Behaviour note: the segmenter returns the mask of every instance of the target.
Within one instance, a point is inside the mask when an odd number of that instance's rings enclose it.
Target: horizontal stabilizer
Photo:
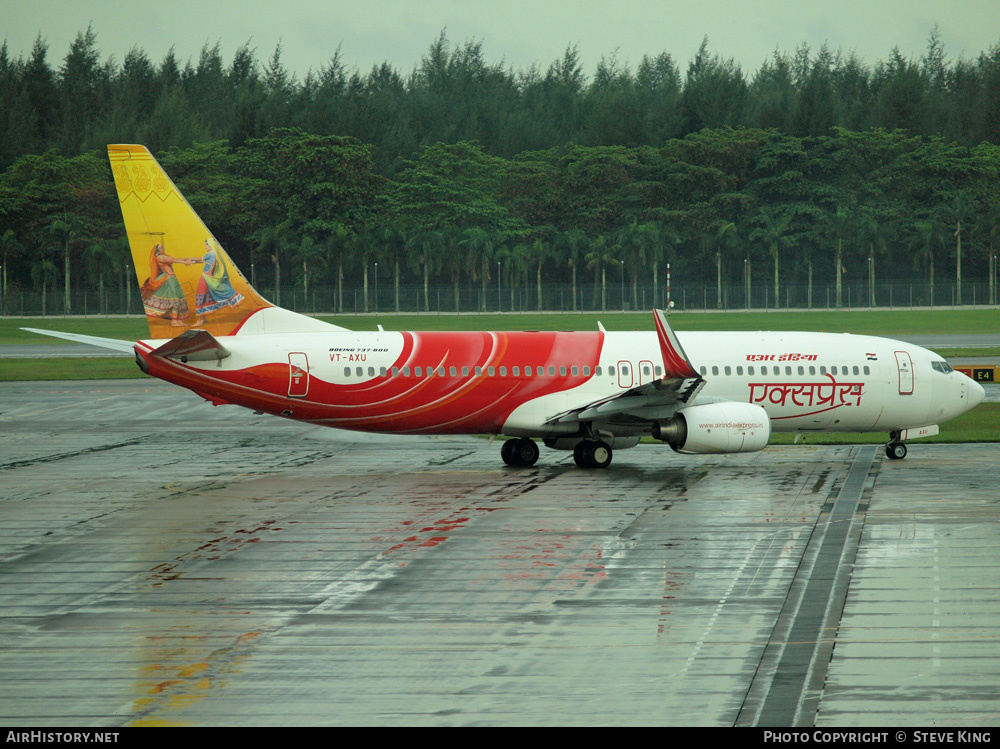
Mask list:
[[[195,329],[186,331],[179,336],[170,340],[153,351],[152,355],[186,361],[200,361],[221,360],[230,356],[230,351],[223,346],[218,340],[207,331]]]
[[[87,335],[48,330],[29,328],[20,328],[23,330],[34,333],[58,338],[108,349],[125,353],[132,353],[134,349],[134,342]]]

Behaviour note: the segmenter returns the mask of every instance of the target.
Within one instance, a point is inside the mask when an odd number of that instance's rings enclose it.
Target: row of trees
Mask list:
[[[793,53],[777,51],[751,75],[727,58],[710,51],[706,40],[685,70],[668,52],[642,58],[634,69],[612,55],[604,57],[589,78],[574,46],[546,68],[515,69],[485,60],[480,42],[452,46],[442,32],[413,71],[401,72],[384,62],[366,73],[346,67],[338,51],[299,81],[284,65],[280,45],[264,64],[249,45],[241,46],[227,65],[219,46],[204,48],[197,62],[180,62],[172,51],[156,65],[140,48],[130,50],[121,62],[101,59],[95,32],[89,28],[76,37],[58,68],[50,63],[47,43],[39,36],[29,56],[14,58],[0,45],[0,169],[5,169],[20,156],[56,148],[69,157],[102,148],[107,142],[142,142],[156,151],[222,139],[235,148],[285,126],[320,134],[350,135],[372,146],[376,172],[393,177],[421,148],[440,142],[476,141],[487,154],[511,159],[524,152],[576,144],[662,147],[668,141],[708,128],[737,127],[772,129],[797,137],[832,135],[836,127],[859,131],[876,128],[937,137],[969,147],[985,142],[1000,144],[1000,44],[974,58],[949,62],[937,30],[931,30],[926,51],[919,60],[909,60],[893,49],[888,59],[868,66],[854,55],[802,46]]]
[[[373,146],[355,139],[282,128],[237,147],[218,140],[156,155],[244,272],[253,272],[258,285],[269,289],[335,287],[340,307],[345,286],[361,288],[367,305],[370,276],[379,262],[384,285],[422,287],[426,308],[430,284],[449,284],[457,295],[464,284],[495,288],[498,272],[504,288],[529,285],[563,284],[571,288],[574,309],[584,284],[595,299],[624,273],[637,308],[640,282],[658,299],[663,264],[670,261],[676,279],[721,287],[772,282],[776,301],[786,283],[812,286],[814,279],[836,286],[839,305],[842,279],[865,280],[874,268],[884,280],[922,279],[933,285],[936,272],[955,279],[958,304],[964,278],[993,279],[994,257],[1000,249],[1000,146],[984,143],[971,149],[939,138],[916,137],[903,132],[835,130],[831,136],[798,137],[770,129],[705,129],[657,147],[568,145],[502,158],[471,142],[426,145],[389,179],[376,169]],[[54,291],[57,282],[69,307],[70,290],[133,282],[106,154],[65,155],[51,151],[18,158],[0,177],[0,258],[5,286]]]

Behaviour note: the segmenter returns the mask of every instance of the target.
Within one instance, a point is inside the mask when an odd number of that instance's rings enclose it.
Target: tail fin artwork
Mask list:
[[[256,312],[273,306],[256,292],[148,150],[142,145],[108,145],[108,153],[152,339],[173,338],[190,329],[197,328],[222,336],[234,334]]]

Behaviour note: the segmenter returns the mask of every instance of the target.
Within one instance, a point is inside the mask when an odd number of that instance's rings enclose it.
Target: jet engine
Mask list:
[[[763,449],[768,443],[771,431],[770,419],[762,407],[753,404],[734,402],[720,402],[683,408],[668,420],[654,423],[652,433],[653,437],[668,443],[677,453],[704,454],[750,452]]]

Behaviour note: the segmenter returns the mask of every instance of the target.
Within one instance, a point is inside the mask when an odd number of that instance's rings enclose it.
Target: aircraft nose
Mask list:
[[[981,403],[985,398],[985,389],[978,382],[970,381],[968,385],[968,393],[969,407],[970,409]]]

